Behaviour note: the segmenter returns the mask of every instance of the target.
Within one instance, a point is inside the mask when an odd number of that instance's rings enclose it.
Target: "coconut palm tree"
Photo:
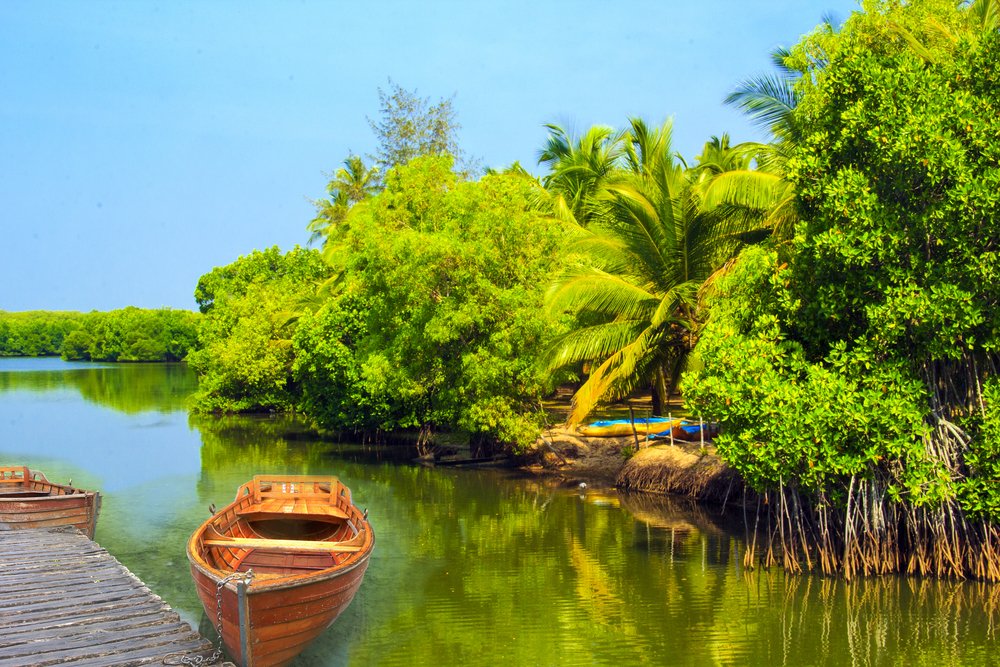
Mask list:
[[[591,208],[593,197],[611,173],[620,167],[624,152],[624,134],[606,126],[594,126],[578,139],[574,139],[568,131],[555,124],[548,124],[549,134],[545,146],[539,153],[538,163],[547,165],[551,171],[543,179],[542,184],[554,198],[552,208],[557,218],[574,222],[583,227],[587,227],[593,215]]]
[[[622,167],[605,175],[603,183],[580,204],[588,213],[590,224],[571,248],[580,259],[558,277],[546,298],[551,309],[576,315],[579,326],[555,342],[548,358],[549,370],[583,362],[593,364],[587,380],[576,393],[570,423],[581,421],[600,401],[621,399],[640,386],[653,386],[654,411],[660,413],[694,342],[700,286],[743,245],[740,234],[747,231],[743,220],[732,221],[704,208],[701,181],[709,171],[686,167],[671,148],[671,124],[655,128],[635,118],[624,136]],[[729,160],[732,167],[743,163]]]
[[[330,198],[313,203],[317,206],[317,216],[309,223],[308,228],[312,233],[310,243],[322,238],[328,238],[331,230],[343,221],[351,207],[379,191],[379,169],[375,167],[367,167],[360,156],[350,155],[326,186]]]
[[[727,217],[763,218],[763,224],[778,242],[788,241],[793,235],[798,216],[794,186],[786,178],[788,161],[802,138],[795,112],[801,97],[797,83],[804,73],[788,49],[779,46],[770,56],[775,69],[773,73],[759,75],[741,82],[725,101],[745,112],[755,124],[768,131],[771,136],[770,143],[742,143],[742,149],[752,158],[743,169],[734,169],[714,178],[704,194],[706,207],[719,210],[720,215]],[[826,65],[827,53],[811,53],[809,67],[822,70]],[[836,21],[830,16],[824,16],[818,30],[830,35],[837,31]]]

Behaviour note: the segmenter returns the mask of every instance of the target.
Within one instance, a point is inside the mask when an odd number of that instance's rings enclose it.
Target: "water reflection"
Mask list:
[[[86,401],[129,414],[134,414],[145,411],[168,412],[183,410],[187,399],[197,385],[197,378],[184,363],[144,364],[94,364],[78,362],[65,362],[55,358],[32,359],[0,359],[0,393],[23,391],[40,393],[76,390]],[[36,368],[32,368],[32,362],[37,362]]]
[[[847,584],[837,580],[742,569],[742,515],[732,507],[725,513],[678,499],[577,488],[504,470],[431,469],[394,462],[379,449],[318,439],[293,418],[189,417],[181,406],[191,378],[166,367],[115,366],[86,370],[91,379],[82,382],[79,369],[6,372],[0,367],[0,460],[23,463],[103,490],[106,498],[96,538],[189,621],[208,629],[188,573],[183,545],[193,529],[208,516],[208,505],[229,503],[238,485],[257,473],[337,474],[352,488],[357,504],[369,508],[378,543],[361,592],[337,624],[299,658],[298,665],[619,665],[986,664],[992,658],[1000,587],[964,582],[934,582],[895,577]]]

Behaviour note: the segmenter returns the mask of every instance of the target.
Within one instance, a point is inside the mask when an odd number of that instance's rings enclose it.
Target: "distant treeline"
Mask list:
[[[197,327],[200,314],[189,311],[166,309],[147,310],[133,307],[118,310],[86,313],[59,311],[0,312],[0,356],[59,356],[67,360],[120,361],[176,361],[184,359],[197,342]]]

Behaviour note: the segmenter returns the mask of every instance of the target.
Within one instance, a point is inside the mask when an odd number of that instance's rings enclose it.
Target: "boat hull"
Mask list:
[[[672,431],[672,436],[675,440],[679,440],[689,442],[697,442],[710,441],[718,434],[719,430],[718,425],[714,423],[689,423],[685,422],[684,424],[674,427]]]
[[[238,585],[225,585],[221,596],[223,641],[232,659],[245,667],[278,667],[288,664],[332,624],[350,604],[361,585],[369,562],[367,558],[350,570],[324,580],[316,580],[285,588],[267,589],[248,586],[245,593],[246,609],[243,624],[246,629],[241,634],[241,614]],[[199,597],[210,619],[216,620],[218,577],[192,565],[192,573]]]
[[[8,530],[70,526],[76,528],[89,537],[93,539],[100,508],[101,499],[99,492],[87,491],[70,486],[51,483],[40,473],[21,467],[0,467],[0,530]]]
[[[587,437],[623,437],[635,435],[645,435],[671,429],[675,425],[681,423],[681,419],[654,418],[650,419],[637,419],[633,422],[629,420],[603,420],[579,427],[580,433]]]

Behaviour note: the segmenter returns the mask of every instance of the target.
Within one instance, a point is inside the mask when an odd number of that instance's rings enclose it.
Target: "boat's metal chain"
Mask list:
[[[163,659],[162,663],[166,665],[185,665],[191,667],[200,667],[215,664],[221,658],[223,651],[223,627],[222,604],[222,593],[227,583],[236,580],[242,580],[249,588],[254,576],[252,568],[244,572],[234,572],[219,580],[216,589],[216,630],[218,635],[215,650],[208,656],[198,655],[170,654]]]

